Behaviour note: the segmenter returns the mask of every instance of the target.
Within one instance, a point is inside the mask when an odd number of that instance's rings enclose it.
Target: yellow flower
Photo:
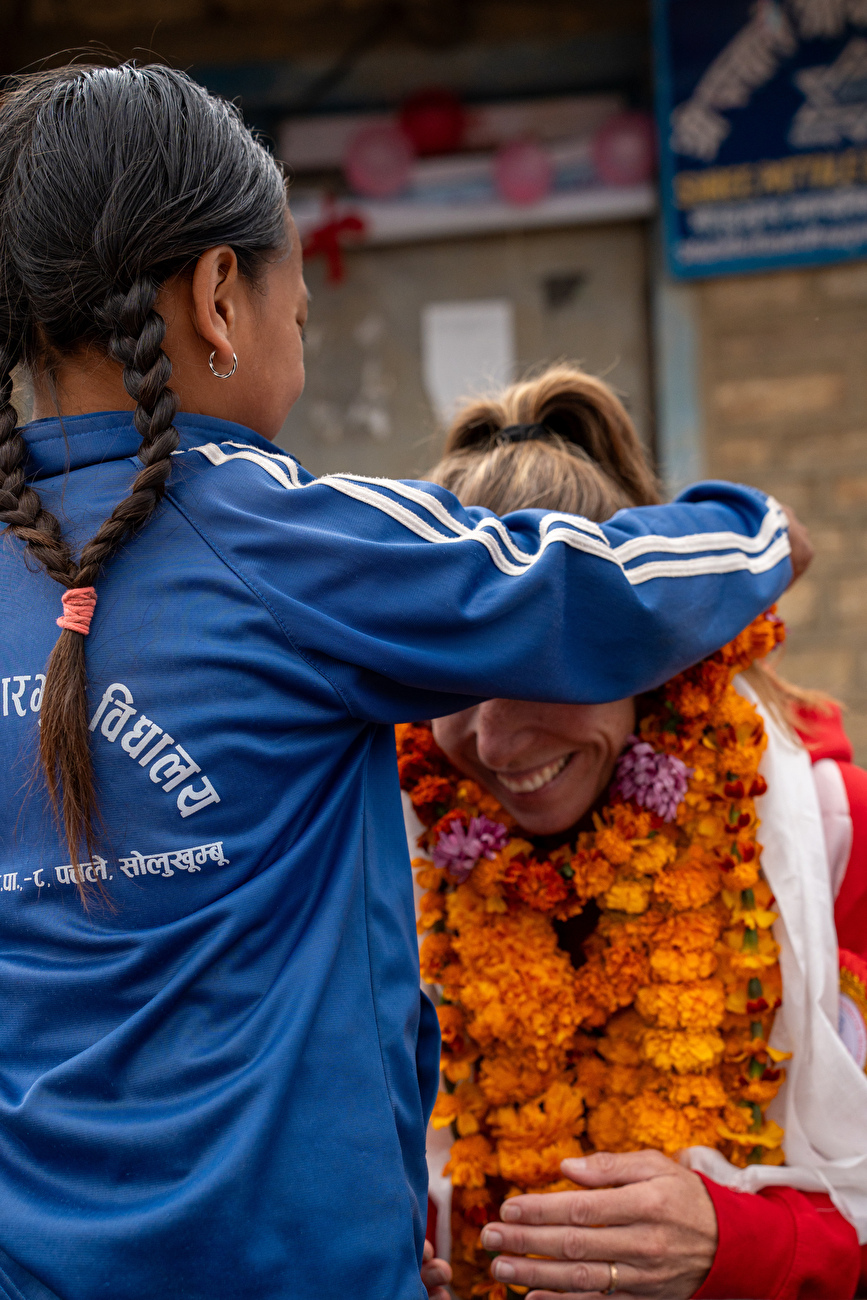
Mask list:
[[[716,971],[718,963],[716,955],[711,951],[692,951],[684,952],[675,948],[661,947],[650,952],[650,963],[653,973],[662,982],[685,982],[708,978]]]
[[[739,891],[755,887],[760,881],[759,877],[760,863],[759,855],[749,861],[736,861],[726,872],[725,878],[727,884]],[[756,847],[760,851],[761,845]]]
[[[607,1089],[607,1082],[609,1074],[609,1068],[604,1061],[594,1055],[580,1057],[577,1067],[576,1075],[578,1084],[585,1099],[588,1108],[596,1107]]]
[[[702,1110],[694,1106],[674,1106],[654,1091],[647,1091],[626,1104],[623,1109],[630,1139],[635,1147],[647,1147],[660,1150],[669,1155],[691,1145],[714,1145],[718,1124],[717,1113]]]
[[[432,863],[426,858],[417,858],[412,860],[412,866],[416,871],[416,879],[420,888],[428,890],[439,890],[447,875],[443,869],[434,867]]]
[[[650,974],[646,950],[643,945],[634,945],[629,934],[618,936],[604,953],[591,957],[577,973],[575,981],[581,1023],[589,1028],[604,1024],[612,1013],[631,1004],[638,987],[648,979]]]
[[[610,862],[596,849],[580,849],[568,861],[573,874],[572,885],[578,899],[585,901],[603,894],[613,884],[615,872]]]
[[[654,984],[638,989],[635,1005],[640,1015],[661,1028],[690,1028],[694,1030],[716,1029],[722,1022],[725,1009],[725,995],[722,983],[716,979],[688,983]]]
[[[515,820],[488,791],[482,790],[477,802],[479,813],[485,815],[491,820],[505,825],[510,829],[515,826]]]
[[[547,917],[531,908],[518,908],[506,914],[485,912],[485,904],[467,883],[448,896],[448,926],[455,931],[452,941],[463,972],[460,994],[470,1034],[485,1052],[499,1051],[498,1044],[535,1055],[535,1066],[544,1073],[556,1057],[564,1052],[581,1020],[574,970],[567,954],[559,948],[556,933]]]
[[[583,1148],[577,1139],[564,1137],[552,1143],[542,1146],[527,1146],[505,1142],[497,1143],[497,1155],[502,1177],[528,1187],[554,1179],[559,1172],[560,1163],[563,1159],[583,1156]]]
[[[483,1120],[488,1108],[488,1102],[482,1091],[476,1084],[469,1082],[461,1082],[453,1093],[442,1092],[438,1093],[431,1117],[431,1123],[435,1129],[442,1129],[456,1122],[460,1136],[469,1136],[478,1131],[480,1121]]]
[[[632,1066],[619,1063],[613,1063],[610,1069],[608,1084],[609,1093],[614,1097],[620,1096],[629,1097],[637,1095],[653,1076],[654,1072],[651,1067],[644,1064],[640,1066]]]
[[[779,952],[779,946],[768,929],[755,930],[742,924],[724,932],[724,941],[730,951],[726,955],[731,968],[735,971],[754,972],[776,964]],[[744,936],[747,931],[749,937]]]
[[[670,1076],[665,1085],[665,1094],[674,1105],[683,1106],[691,1103],[700,1108],[722,1108],[726,1102],[726,1093],[720,1078],[710,1075],[692,1075]]]
[[[656,879],[653,886],[654,893],[660,901],[668,903],[674,910],[679,911],[701,908],[715,897],[719,890],[719,873],[715,864],[706,864],[696,861],[687,861],[675,864],[674,868],[662,872]]]
[[[723,833],[724,827],[720,818],[711,814],[706,814],[699,819],[696,829],[699,835],[707,839],[711,839],[716,838]]]
[[[441,1092],[437,1096],[431,1116],[430,1122],[434,1129],[440,1129],[449,1126],[457,1117],[459,1110],[455,1095]]]
[[[741,1086],[739,1090],[741,1098],[746,1101],[756,1103],[763,1109],[767,1107],[777,1094],[785,1079],[785,1070],[776,1071],[778,1078],[770,1080],[765,1078],[757,1079],[749,1079],[747,1083]]]
[[[784,1136],[784,1130],[773,1121],[766,1121],[758,1131],[749,1130],[745,1132],[736,1131],[723,1123],[718,1124],[718,1133],[723,1137],[741,1146],[751,1148],[755,1147],[776,1148],[781,1146]]]
[[[611,827],[603,826],[595,836],[595,847],[609,863],[615,867],[626,865],[633,856],[633,846],[631,842],[623,838]]]
[[[683,1074],[701,1071],[715,1065],[722,1059],[725,1043],[718,1033],[710,1032],[693,1032],[673,1030],[651,1029],[646,1031],[642,1043],[643,1057],[660,1070],[674,1070]]]
[[[723,900],[730,909],[732,914],[731,919],[733,923],[743,923],[747,928],[756,929],[769,929],[777,918],[778,914],[762,905],[764,901],[760,896],[762,892],[766,895],[771,894],[766,885],[764,892],[758,887],[765,882],[757,882],[757,886],[753,891],[754,905],[745,907],[742,902],[742,891],[732,892],[727,889],[723,890]]]
[[[649,884],[636,880],[620,880],[615,883],[604,896],[604,906],[611,910],[621,911],[633,914],[639,914],[647,910],[650,896]]]
[[[465,806],[469,809],[477,807],[482,794],[482,789],[475,781],[469,780],[462,780],[457,783],[456,791],[457,801],[461,806]]]
[[[422,978],[429,983],[440,983],[443,979],[444,974],[454,962],[454,954],[451,937],[446,933],[434,933],[427,935],[423,942],[420,951],[420,962]]]
[[[741,983],[733,987],[728,988],[726,993],[725,1004],[726,1010],[733,1013],[741,1015],[746,1015],[748,998],[747,988],[746,984]]]
[[[631,1150],[632,1143],[621,1099],[615,1100],[604,1100],[589,1113],[587,1121],[587,1133],[594,1149],[612,1152]]]
[[[606,1033],[598,1042],[598,1049],[608,1062],[637,1066],[641,1060],[640,1046],[646,1027],[640,1016],[631,1007],[611,1017],[606,1028]]]
[[[637,875],[655,875],[662,871],[676,857],[676,849],[669,839],[665,835],[661,834],[652,839],[637,845],[630,864],[631,871]]]
[[[718,912],[713,906],[674,915],[660,924],[654,935],[654,942],[663,945],[669,945],[684,951],[699,951],[713,948],[722,929],[722,923]]]
[[[452,1146],[449,1160],[444,1167],[443,1173],[451,1178],[453,1184],[457,1187],[482,1188],[488,1175],[496,1175],[499,1171],[498,1161],[490,1142],[481,1134],[457,1139]]]
[[[584,1108],[583,1097],[579,1089],[564,1081],[557,1081],[550,1086],[542,1096],[520,1106],[499,1107],[489,1113],[487,1122],[493,1134],[502,1142],[521,1143],[551,1142],[562,1136],[578,1136],[584,1129]]]
[[[440,891],[429,891],[423,895],[419,905],[419,912],[417,924],[418,933],[422,933],[431,928],[438,922],[444,919],[445,914],[444,905],[444,897]]]
[[[539,1095],[553,1082],[552,1072],[542,1073],[523,1056],[507,1051],[488,1055],[481,1060],[478,1076],[479,1085],[490,1105],[504,1105],[510,1102],[521,1103]]]
[[[472,1078],[472,1063],[468,1058],[454,1059],[443,1057],[441,1061],[441,1070],[449,1082],[456,1084]]]
[[[488,1123],[497,1141],[497,1153],[501,1175],[508,1180],[527,1186],[537,1184],[558,1177],[560,1160],[583,1152],[577,1137],[584,1130],[583,1099],[579,1090],[565,1082],[555,1082],[540,1098],[517,1107],[511,1106],[501,1107],[488,1114]]]

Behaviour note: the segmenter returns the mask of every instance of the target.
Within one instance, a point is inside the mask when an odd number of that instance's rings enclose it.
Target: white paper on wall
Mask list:
[[[444,423],[450,420],[459,401],[464,398],[478,395],[512,382],[515,366],[515,336],[513,303],[504,299],[492,299],[429,303],[421,309],[421,342],[423,381],[429,398],[439,419]]]

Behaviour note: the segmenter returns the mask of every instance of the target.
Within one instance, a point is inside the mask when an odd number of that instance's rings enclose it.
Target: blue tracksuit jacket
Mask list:
[[[75,1300],[417,1300],[426,1188],[423,1133],[437,1083],[438,1033],[431,1005],[420,999],[411,884],[402,828],[391,723],[453,712],[487,696],[599,702],[645,690],[718,647],[778,596],[791,578],[785,522],[776,503],[753,490],[713,482],[693,489],[672,506],[623,511],[605,525],[527,509],[502,521],[428,485],[338,476],[317,481],[249,429],[200,416],[179,416],[181,442],[165,506],[104,574],[88,646],[92,746],[105,826],[99,854],[87,864],[69,864],[34,775],[43,672],[56,637],[61,591],[6,537],[0,559],[0,1297]],[[137,467],[131,415],[110,412],[28,425],[29,471],[44,501],[79,542],[90,536],[128,489]],[[113,904],[82,913],[74,873],[102,880]]]

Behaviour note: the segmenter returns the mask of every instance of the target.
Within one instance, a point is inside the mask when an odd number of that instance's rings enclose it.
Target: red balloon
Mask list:
[[[447,90],[434,88],[420,91],[408,98],[401,108],[400,119],[402,128],[413,144],[419,156],[453,153],[460,148],[466,128],[466,113],[457,96]]]
[[[349,141],[344,161],[344,171],[348,180],[357,193],[373,198],[389,198],[401,193],[408,186],[414,154],[411,143],[397,124],[383,123],[361,128]]]
[[[648,114],[638,111],[623,111],[608,119],[597,132],[592,143],[593,160],[599,178],[606,184],[614,186],[639,184],[651,180],[654,172],[656,147],[653,121]]]

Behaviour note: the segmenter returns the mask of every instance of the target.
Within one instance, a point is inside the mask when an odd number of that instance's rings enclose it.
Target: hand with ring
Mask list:
[[[612,1294],[623,1297],[657,1297],[661,1300],[687,1300],[699,1289],[713,1264],[718,1238],[716,1215],[709,1195],[700,1177],[657,1151],[647,1150],[623,1154],[602,1153],[561,1162],[562,1173],[585,1190],[513,1197],[501,1206],[501,1222],[489,1224],[482,1230],[482,1244],[488,1251],[499,1252],[490,1269],[495,1280],[531,1289],[525,1300],[586,1300]]]

